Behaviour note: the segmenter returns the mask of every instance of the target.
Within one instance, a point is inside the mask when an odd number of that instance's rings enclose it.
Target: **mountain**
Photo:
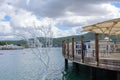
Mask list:
[[[81,35],[73,35],[71,36],[63,37],[57,38],[53,38],[53,47],[61,47],[62,45],[62,40],[66,40],[69,39],[70,43],[73,37],[75,40],[76,41],[80,41]],[[13,44],[20,45],[27,46],[27,42],[24,40],[19,40],[17,41],[0,41],[0,45],[7,44],[5,43],[9,44]],[[94,40],[95,38],[95,34],[90,32],[89,33],[83,34],[84,38],[84,40]],[[110,36],[110,37],[114,42],[118,40],[117,38],[119,38],[117,36],[113,35]],[[109,35],[104,34],[106,35],[100,34],[99,35],[99,39],[104,39],[102,38]],[[43,45],[45,42],[43,37],[42,37],[37,38],[41,41],[42,41]],[[30,40],[32,40],[31,38]]]
[[[57,47],[62,46],[62,40],[66,40],[69,39],[70,43],[73,37],[75,40],[76,41],[80,41],[81,39],[81,35],[73,35],[71,36],[64,37],[58,38],[54,38],[53,41],[53,46]],[[110,39],[111,39],[115,42],[118,40],[120,40],[120,37],[116,36],[117,35],[112,35],[110,36],[106,34],[99,34],[99,40],[104,39],[106,37],[110,37]],[[95,38],[95,34],[91,32],[85,34],[83,34],[84,38],[84,40],[94,40]]]
[[[0,45],[13,44],[20,46],[24,46],[28,44],[25,43],[28,43],[24,40],[11,40],[13,41],[9,40],[5,40],[7,41],[0,41]]]
[[[80,41],[81,37],[81,35],[73,35],[71,36],[63,37],[57,38],[53,38],[53,46],[58,46],[56,47],[61,46],[63,40],[65,40],[69,39],[70,43],[73,37],[75,40],[76,41]],[[94,33],[87,33],[83,35],[86,41],[87,40],[93,40],[95,36],[94,37]]]

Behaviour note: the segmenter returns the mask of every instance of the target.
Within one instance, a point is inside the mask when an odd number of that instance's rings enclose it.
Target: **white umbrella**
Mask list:
[[[83,27],[83,31],[86,32],[91,32],[104,34],[115,35],[116,35],[120,34],[120,18],[118,18],[116,19],[110,20],[98,23],[91,25]]]

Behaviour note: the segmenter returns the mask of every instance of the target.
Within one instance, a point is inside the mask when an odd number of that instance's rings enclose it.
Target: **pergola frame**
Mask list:
[[[115,19],[111,20],[98,23],[91,25],[83,27],[83,31],[86,32],[91,32],[98,33],[99,35],[99,33],[103,34],[114,35],[119,35],[120,33],[120,18]]]
[[[102,34],[115,35],[119,35],[120,33],[120,18],[116,18],[118,19],[115,19],[107,21],[102,22],[87,26],[83,27],[83,31],[86,32],[91,32],[95,33],[95,47],[96,59],[95,57],[97,64],[98,67],[99,65],[99,43],[98,34]]]

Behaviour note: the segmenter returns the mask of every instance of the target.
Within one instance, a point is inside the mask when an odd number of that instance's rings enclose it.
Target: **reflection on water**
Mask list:
[[[45,67],[40,61],[33,53],[32,55],[32,51],[30,49],[22,50],[23,51],[19,50],[1,50],[0,53],[4,54],[2,55],[0,55],[0,80],[41,80],[44,75],[48,76],[47,77],[46,79],[52,80],[54,79],[58,79],[58,80],[62,78],[62,73],[64,66],[64,60],[61,54],[61,48],[53,48],[50,53],[50,50],[49,52],[50,60],[50,64],[48,72],[49,73],[43,74],[45,71]]]
[[[117,80],[116,77],[116,72],[112,71],[105,70],[101,69],[98,69],[91,67],[80,65],[78,66],[80,67],[76,67],[75,64],[74,64],[71,62],[69,62],[69,65],[67,69],[66,67],[64,71],[65,71],[63,74],[63,80]],[[93,74],[92,71],[92,70],[94,70]]]
[[[1,50],[0,53],[2,53],[2,55],[0,55],[0,80],[41,80],[44,75],[46,75],[46,80],[89,80],[91,79],[90,72],[90,68],[86,66],[80,66],[79,64],[79,71],[77,70],[76,72],[76,68],[73,66],[72,62],[69,62],[69,64],[68,69],[65,68],[64,63],[64,59],[61,53],[61,48],[53,48],[50,53],[49,51],[50,61],[50,65],[47,73],[45,74],[43,74],[45,70],[44,66],[43,65],[39,60],[32,52],[30,49],[22,50],[24,51],[18,50]],[[101,70],[98,70],[99,74],[97,74],[99,78],[98,80],[114,80],[114,72],[110,71],[102,71],[102,75],[101,73]],[[106,75],[106,73],[111,73],[108,75]],[[108,77],[105,76],[110,76],[109,79],[107,79]]]

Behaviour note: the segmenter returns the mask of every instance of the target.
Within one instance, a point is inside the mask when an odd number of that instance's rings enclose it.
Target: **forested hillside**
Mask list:
[[[57,38],[53,38],[53,47],[61,47],[62,41],[62,40],[66,40],[69,39],[71,41],[73,37],[75,40],[76,41],[80,41],[81,35],[73,35],[71,36],[63,37]],[[0,45],[5,45],[6,43],[9,44],[13,44],[26,46],[27,44],[28,43],[24,40],[20,40],[18,41],[0,41]],[[94,40],[95,38],[95,37],[94,33],[90,33],[92,32],[88,33],[87,33],[83,35],[85,40]],[[114,41],[118,40],[118,37],[114,35],[110,36],[110,38]],[[109,35],[105,35],[99,34],[99,39],[101,39],[106,36],[107,36]],[[43,41],[45,40],[41,40],[44,38],[42,37],[37,38],[42,41]],[[119,38],[119,40],[120,40],[120,39]],[[44,43],[45,42],[43,42],[43,43]]]

